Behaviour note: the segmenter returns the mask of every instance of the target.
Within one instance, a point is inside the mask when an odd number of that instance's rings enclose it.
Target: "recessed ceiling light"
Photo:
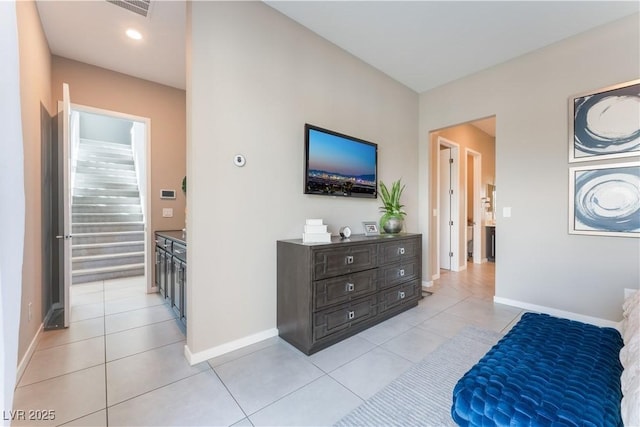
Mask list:
[[[126,35],[130,38],[136,40],[141,40],[142,38],[142,34],[138,31],[134,29],[129,29],[126,31]]]

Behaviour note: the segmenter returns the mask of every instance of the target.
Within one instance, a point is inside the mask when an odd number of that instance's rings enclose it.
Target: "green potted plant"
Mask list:
[[[390,191],[384,183],[385,182],[380,181],[380,198],[383,204],[380,208],[380,211],[384,213],[380,220],[380,227],[387,233],[392,234],[399,233],[403,227],[403,221],[406,214],[403,209],[404,205],[400,204],[400,198],[405,187],[405,185],[401,185],[401,180],[393,182]]]

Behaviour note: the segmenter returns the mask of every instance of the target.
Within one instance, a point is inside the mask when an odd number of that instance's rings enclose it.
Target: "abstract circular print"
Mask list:
[[[640,232],[640,167],[630,167],[599,169],[576,172],[575,181],[575,207],[576,230],[593,230],[609,232]]]
[[[574,99],[574,154],[575,158],[626,153],[640,150],[640,83]]]

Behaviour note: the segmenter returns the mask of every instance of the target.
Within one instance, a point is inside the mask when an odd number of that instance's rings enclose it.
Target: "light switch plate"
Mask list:
[[[162,215],[164,217],[173,217],[173,208],[163,208]]]
[[[506,218],[511,217],[511,212],[512,214],[511,207],[503,207],[503,217]]]

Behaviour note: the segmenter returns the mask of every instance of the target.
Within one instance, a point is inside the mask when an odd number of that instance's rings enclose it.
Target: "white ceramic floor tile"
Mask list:
[[[418,325],[419,328],[429,330],[446,337],[454,337],[462,329],[467,326],[473,325],[479,327],[480,325],[475,324],[471,321],[444,311]]]
[[[282,339],[276,336],[277,337],[272,337],[254,344],[252,344],[214,358],[208,360],[209,365],[214,368],[223,364],[229,362],[271,346],[278,344],[278,343],[282,344],[286,343]]]
[[[97,292],[90,292],[70,295],[70,304],[72,307],[77,306],[89,304],[103,303],[104,299],[104,293],[99,291]]]
[[[522,311],[521,309],[504,305],[498,304],[474,297],[471,297],[446,310],[446,312],[463,318],[473,322],[479,326],[499,332],[514,320]]]
[[[170,320],[106,335],[106,358],[107,362],[169,344],[180,342],[185,340],[185,336],[177,325],[175,320]]]
[[[104,320],[106,333],[109,334],[135,328],[169,320],[175,318],[175,316],[171,308],[164,304],[154,306],[105,316]]]
[[[63,424],[64,427],[106,427],[107,425],[106,415],[107,413],[106,409],[103,409],[92,414],[79,418],[68,423]]]
[[[388,350],[377,347],[371,351],[328,374],[361,398],[366,400],[392,381],[413,365],[410,361],[388,351]]]
[[[208,369],[201,373],[108,408],[109,426],[223,426],[230,425],[243,419],[245,415],[241,410],[212,370]]]
[[[98,281],[96,282],[92,282],[83,284],[75,285],[71,285],[70,290],[70,296],[72,297],[76,295],[87,294],[85,293],[103,292],[103,281]]]
[[[465,299],[441,293],[443,291],[438,291],[432,295],[421,300],[420,306],[427,308],[437,313],[455,305]]]
[[[332,425],[361,404],[364,401],[330,377],[325,375],[250,416],[250,419],[254,426],[328,426]]]
[[[355,359],[374,348],[375,344],[367,340],[356,335],[346,339],[327,348],[309,356],[309,360],[325,372],[330,372],[347,363]]]
[[[243,418],[243,419],[234,424],[233,423],[231,427],[254,427],[253,425],[248,418]]]
[[[88,319],[102,317],[104,316],[104,302],[96,303],[75,306],[71,306],[70,318],[70,322],[75,322]]]
[[[411,324],[401,318],[393,317],[385,321],[361,332],[357,336],[365,339],[377,345],[380,345],[392,338],[412,328]]]
[[[163,304],[163,300],[158,293],[146,294],[120,299],[105,301],[105,314],[109,315],[123,312]]]
[[[32,357],[18,385],[22,386],[101,364],[105,363],[104,354],[104,339],[102,336],[81,341],[36,351]]]
[[[395,318],[406,322],[412,326],[415,326],[436,315],[439,311],[427,306],[426,304],[419,304],[418,306],[399,314]]]
[[[105,408],[105,367],[101,365],[33,384],[17,388],[14,397],[14,410],[55,410],[55,421],[37,423],[39,425],[59,425],[95,412]],[[34,422],[30,420],[13,422],[12,426],[33,426]]]
[[[308,361],[299,352],[279,343],[272,346],[216,367],[215,370],[246,414],[249,415],[323,375],[322,371]]]
[[[137,276],[133,277],[129,277],[104,280],[104,286],[105,292],[107,289],[124,288],[135,288],[146,289],[146,280],[145,276]]]
[[[447,338],[430,331],[418,328],[413,328],[408,331],[386,342],[382,347],[416,364],[442,344]]]
[[[176,343],[117,360],[107,364],[108,404],[110,406],[168,384],[196,374],[210,368],[205,362],[190,367],[184,356],[184,342]]]
[[[95,318],[82,321],[74,322],[70,324],[69,328],[53,330],[43,331],[40,338],[37,348],[38,350],[79,341],[104,335],[104,318]]]

